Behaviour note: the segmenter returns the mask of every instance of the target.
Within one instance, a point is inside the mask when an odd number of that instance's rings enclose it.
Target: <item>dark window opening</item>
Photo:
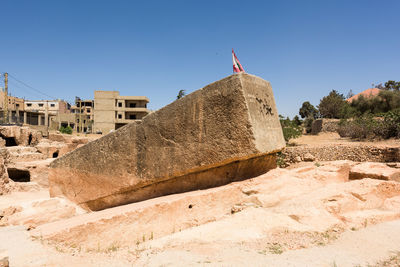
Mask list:
[[[118,119],[122,119],[122,114],[118,114]]]
[[[55,107],[55,104],[50,104],[51,107]]]
[[[118,104],[118,107],[122,107],[122,103],[120,101]]]
[[[16,104],[16,107],[19,107],[19,104]]]
[[[32,134],[29,134],[28,141],[28,145],[31,145],[32,139]]]
[[[130,120],[134,119],[133,120],[136,119],[136,115],[129,115],[129,119],[132,119]]]
[[[30,103],[28,103],[27,106],[30,107],[33,105]]]
[[[131,108],[135,108],[136,107],[136,103],[130,103],[129,107]]]
[[[59,154],[59,152],[57,151],[52,154],[52,158],[57,158]]]
[[[17,146],[17,145],[16,141],[14,137],[5,137],[1,135],[0,136],[0,137],[4,139],[6,142],[6,147]]]
[[[43,107],[44,104],[40,103],[39,105],[38,103],[39,107]]]
[[[15,168],[7,168],[7,170],[9,178],[15,182],[30,182],[30,173],[28,170],[24,170]]]

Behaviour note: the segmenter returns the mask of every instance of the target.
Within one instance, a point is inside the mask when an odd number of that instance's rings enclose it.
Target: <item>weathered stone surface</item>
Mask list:
[[[6,252],[7,251],[0,251],[0,267],[9,267],[9,258]]]
[[[350,179],[357,179],[370,178],[384,180],[392,180],[400,182],[400,170],[395,168],[392,168],[383,163],[365,162],[352,167],[350,171],[349,178]]]
[[[314,161],[315,159],[316,158],[312,155],[313,154],[307,153],[303,156],[303,160],[306,161]]]
[[[11,189],[12,185],[12,181],[8,178],[8,175],[7,170],[5,166],[4,161],[2,157],[0,157],[0,195],[2,195],[8,193]]]
[[[339,128],[339,124],[340,120],[338,119],[318,119],[313,121],[312,126],[311,134],[315,135],[321,132],[337,132]]]
[[[12,126],[0,126],[0,136],[4,139],[11,138],[15,141],[16,145],[28,146],[28,145],[32,146],[37,144],[42,137],[42,135],[40,131],[35,130],[28,127]],[[7,140],[5,143],[6,147],[7,145]]]
[[[10,147],[0,148],[0,154],[4,156],[6,164],[18,162],[23,162],[41,160],[46,159],[46,155],[42,154],[43,153],[38,152],[37,148],[28,146],[14,146]]]
[[[69,135],[56,134],[50,133],[49,135],[49,139],[43,139],[35,146],[39,152],[43,154],[48,158],[56,158],[61,156],[72,151],[81,146],[95,139],[91,138],[81,137],[76,137]],[[53,141],[57,139],[59,141]]]
[[[68,219],[40,225],[30,233],[35,238],[40,238],[54,244],[62,245],[66,248],[79,246],[82,251],[90,250],[105,251],[114,246],[125,247],[136,246],[140,243],[174,234],[179,235],[178,242],[169,242],[176,245],[185,236],[197,243],[200,237],[204,242],[227,242],[235,236],[240,236],[240,240],[256,243],[264,236],[263,246],[271,240],[271,230],[275,235],[278,228],[282,231],[300,231],[308,234],[315,231],[326,234],[328,229],[337,229],[333,232],[343,229],[358,229],[388,220],[400,219],[400,182],[369,179],[348,181],[350,167],[358,163],[347,161],[323,162],[319,165],[309,162],[300,168],[284,169],[277,168],[255,178],[214,188],[171,195],[75,216]],[[280,242],[303,238],[293,237],[289,238],[279,235]],[[234,244],[239,244],[238,238]],[[175,233],[185,229],[182,233]],[[187,235],[191,230],[195,231]]]
[[[236,74],[209,85],[147,116],[140,122],[129,124],[52,162],[49,178],[51,196],[64,195],[86,208],[96,210],[168,194],[217,186],[236,180],[254,177],[275,167],[275,152],[280,151],[285,145],[271,87],[265,80],[249,74]]]

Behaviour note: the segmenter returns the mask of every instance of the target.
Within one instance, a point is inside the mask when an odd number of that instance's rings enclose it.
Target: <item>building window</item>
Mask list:
[[[122,103],[120,101],[118,104],[118,107],[122,107]]]
[[[122,119],[122,114],[118,114],[118,119]]]
[[[129,107],[131,108],[135,108],[136,107],[136,103],[130,103]]]
[[[30,107],[33,105],[30,103],[28,103],[27,106]]]
[[[136,119],[136,115],[129,115],[129,119],[134,120]]]
[[[90,109],[89,108],[85,110],[87,111],[85,112],[90,113]]]
[[[16,104],[16,107],[19,107],[19,104]]]
[[[51,107],[55,107],[55,104],[50,104]]]
[[[40,106],[38,107],[43,107],[44,104],[42,103],[37,104]]]

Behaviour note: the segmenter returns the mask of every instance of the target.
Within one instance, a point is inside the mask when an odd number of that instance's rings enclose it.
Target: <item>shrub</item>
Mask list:
[[[312,129],[312,125],[314,120],[312,117],[310,117],[304,120],[304,127],[306,131],[306,133],[311,133]]]
[[[371,113],[375,114],[384,113],[400,108],[400,92],[398,91],[381,90],[377,96],[373,97],[367,97],[361,96],[351,102],[351,107],[356,110],[361,114],[367,113]]]
[[[297,124],[297,120],[291,120],[288,118],[284,119],[281,115],[280,117],[280,121],[283,133],[284,138],[287,143],[290,139],[292,139],[301,136],[302,132],[302,127]]]
[[[386,139],[394,137],[396,138],[400,138],[400,110],[395,111],[384,114],[383,118],[375,118],[370,114],[365,115],[349,121],[345,120],[340,122],[338,132],[341,137],[349,137],[353,139],[381,139],[379,138]]]
[[[65,127],[61,126],[59,130],[61,133],[68,134],[72,134],[73,131],[71,127],[69,126]]]
[[[339,125],[339,127],[338,132],[341,137],[349,137],[353,139],[357,139],[359,140],[369,138],[373,138],[374,134],[373,133],[374,125],[373,127],[374,122],[372,117],[370,116],[364,116],[351,120],[347,121],[342,121]]]

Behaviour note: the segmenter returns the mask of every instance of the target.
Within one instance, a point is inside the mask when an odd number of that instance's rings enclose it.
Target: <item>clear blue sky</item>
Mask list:
[[[150,98],[150,109],[157,109],[173,101],[181,88],[189,93],[210,83],[232,74],[231,47],[235,51],[246,72],[257,75],[271,82],[279,112],[284,115],[294,116],[303,102],[308,101],[315,105],[333,88],[346,95],[351,88],[355,94],[368,88],[374,83],[384,82],[390,79],[400,80],[400,0],[320,1],[172,1],[22,1],[1,1],[0,72],[7,72],[46,94],[73,102],[75,96],[92,99],[94,90],[119,90],[122,95],[145,95]],[[45,99],[46,97],[20,85],[10,78],[10,94],[31,99]]]

